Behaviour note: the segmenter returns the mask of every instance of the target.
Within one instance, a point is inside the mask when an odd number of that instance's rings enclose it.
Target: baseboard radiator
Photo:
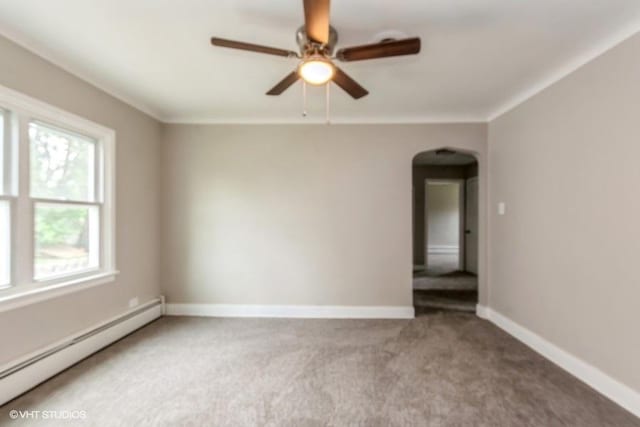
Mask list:
[[[20,395],[76,363],[154,320],[162,316],[164,308],[164,301],[160,298],[151,301],[84,331],[66,338],[56,343],[0,368],[0,406]]]

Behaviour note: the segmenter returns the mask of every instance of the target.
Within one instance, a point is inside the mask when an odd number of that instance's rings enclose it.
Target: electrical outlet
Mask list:
[[[138,306],[139,302],[138,298],[136,297],[129,300],[129,308],[133,308],[137,306]]]

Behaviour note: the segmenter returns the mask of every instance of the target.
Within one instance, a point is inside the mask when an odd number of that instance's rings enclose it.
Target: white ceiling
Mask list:
[[[0,33],[79,76],[166,122],[301,122],[301,84],[297,84],[279,97],[268,97],[263,94],[296,66],[296,60],[212,47],[209,42],[211,35],[296,50],[294,34],[303,21],[302,0],[55,0],[0,0]],[[330,20],[339,33],[339,47],[376,41],[378,35],[391,30],[422,38],[422,53],[416,56],[341,64],[343,69],[370,91],[370,95],[356,102],[335,86],[331,93],[331,115],[333,122],[395,122],[484,121],[505,110],[640,29],[640,0],[333,0]],[[323,89],[310,90],[308,121],[321,121],[324,116]]]

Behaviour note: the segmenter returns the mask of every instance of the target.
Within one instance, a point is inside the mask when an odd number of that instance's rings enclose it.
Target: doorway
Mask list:
[[[478,299],[478,166],[477,161],[473,156],[451,150],[435,150],[417,154],[413,162],[413,218],[414,242],[413,259],[414,265],[413,290],[416,315],[433,311],[450,310],[466,312],[474,312]]]

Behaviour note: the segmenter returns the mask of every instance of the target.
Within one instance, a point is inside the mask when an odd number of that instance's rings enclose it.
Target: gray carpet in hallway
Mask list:
[[[420,272],[415,272],[413,278],[413,290],[465,290],[469,291],[478,289],[478,281],[477,276],[464,272],[457,271],[439,275],[434,275],[424,271]]]
[[[436,313],[410,320],[332,320],[163,318],[96,354],[17,399],[0,408],[0,424],[14,426],[29,424],[39,425],[158,426],[465,426],[640,426],[639,420],[489,323],[469,314]],[[9,421],[10,409],[55,410],[86,410],[85,422],[44,423]]]
[[[478,300],[478,292],[475,290],[468,291],[464,290],[413,290],[413,303],[417,315],[424,312],[429,313],[434,310],[441,310],[460,311],[475,314]]]
[[[459,270],[459,259],[457,254],[436,254],[428,253],[428,265],[414,265],[414,270],[423,271],[428,271],[432,275],[441,275],[450,273]]]
[[[458,256],[454,254],[429,254],[429,267],[414,265],[413,278],[413,304],[416,309],[416,313],[431,312],[435,310],[449,310],[475,313],[478,300],[478,280],[476,276],[469,273],[458,270]]]
[[[458,256],[454,254],[429,254],[429,266],[419,265],[414,265],[413,278],[413,289],[418,290],[477,290],[478,285],[478,281],[476,276],[459,270]]]

